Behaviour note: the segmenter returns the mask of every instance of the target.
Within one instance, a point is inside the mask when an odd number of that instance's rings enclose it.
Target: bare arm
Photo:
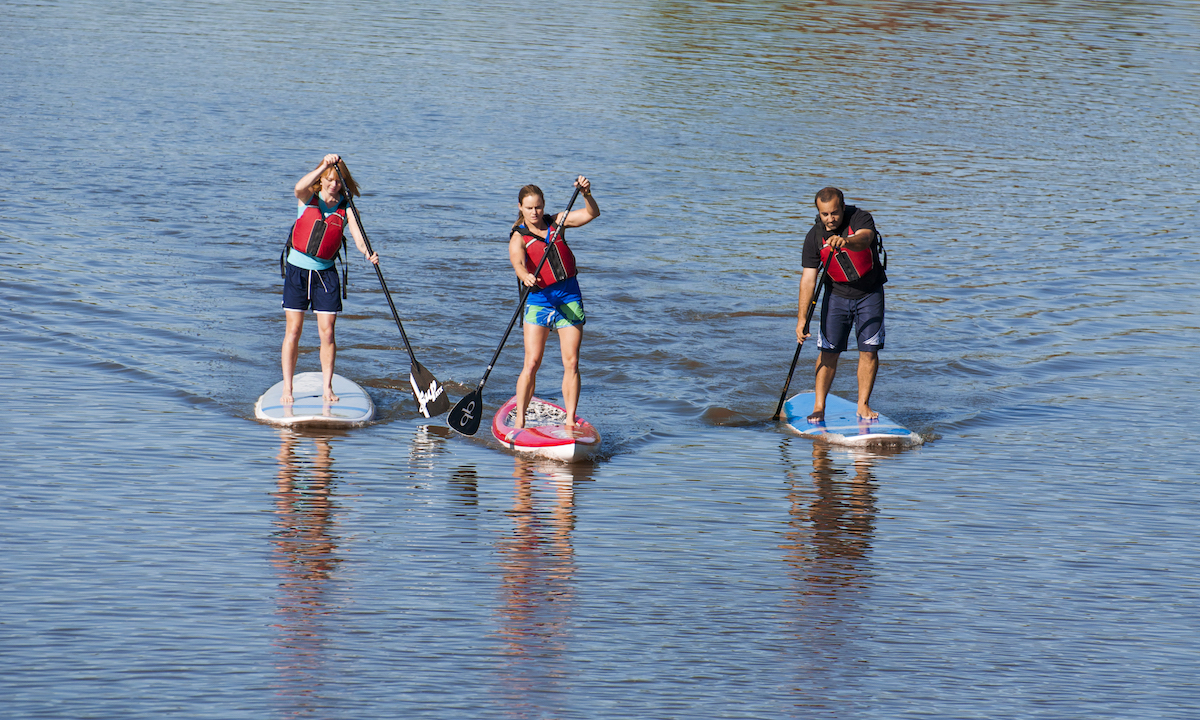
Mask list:
[[[585,177],[580,175],[573,185],[579,187],[585,201],[585,207],[568,213],[562,225],[564,227],[580,227],[600,216],[600,210],[596,201],[591,194],[591,182]]]
[[[348,224],[350,232],[359,251],[364,254],[371,263],[378,264],[379,260],[378,254],[369,251],[364,235],[358,221],[357,212],[352,208],[347,211]]]
[[[528,287],[534,287],[536,284],[536,276],[525,268],[525,261],[526,251],[523,237],[520,233],[514,232],[510,238],[509,251],[510,261],[519,281]]]
[[[874,231],[866,228],[859,230],[847,237],[835,236],[828,238],[827,243],[830,247],[837,248],[844,248],[851,251],[856,251],[865,250],[870,248],[875,237]]]
[[[306,203],[310,201],[314,193],[309,189],[325,171],[337,163],[341,158],[336,154],[327,154],[323,159],[322,163],[315,169],[303,176],[296,184],[294,191],[295,197],[301,202]]]
[[[802,342],[809,337],[808,326],[808,310],[813,300],[818,272],[818,268],[804,268],[802,274],[799,290],[798,319],[796,330],[797,342]]]

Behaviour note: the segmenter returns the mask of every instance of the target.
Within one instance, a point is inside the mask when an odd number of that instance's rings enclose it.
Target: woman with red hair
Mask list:
[[[335,403],[338,399],[332,389],[336,353],[335,328],[337,313],[342,310],[342,288],[335,266],[337,254],[345,243],[345,229],[349,230],[356,246],[371,263],[378,264],[378,254],[370,253],[354,212],[348,206],[350,195],[360,195],[358,187],[345,164],[337,154],[327,154],[316,168],[302,177],[295,185],[294,193],[299,203],[298,214],[286,251],[283,304],[286,316],[286,326],[281,355],[283,382],[282,403],[293,403],[292,383],[305,312],[311,307],[317,318],[325,401]]]

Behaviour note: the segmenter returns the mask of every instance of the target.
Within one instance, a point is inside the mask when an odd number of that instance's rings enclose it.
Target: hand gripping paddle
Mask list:
[[[799,341],[797,345],[779,402],[771,421],[779,421],[781,412],[786,400],[787,392],[803,346],[803,341]],[[806,332],[809,325],[821,291],[823,287],[826,263],[822,262],[819,267],[811,301],[807,310],[804,327]]]
[[[477,388],[459,401],[448,416],[450,427],[465,435],[472,436],[477,432],[482,417],[483,405],[482,391],[487,379],[523,308],[531,288],[523,285],[519,301],[505,332],[488,365]],[[560,223],[551,225],[548,229],[546,241],[548,245],[552,244],[562,230],[561,223],[565,223],[566,218],[579,194],[580,189],[577,185]],[[542,267],[551,253],[547,249],[533,273],[536,278]]]
[[[412,349],[379,266],[372,263],[411,361],[409,378],[411,387],[421,413],[428,418],[444,413],[449,407],[449,400],[442,387],[431,373],[418,362]],[[342,191],[348,199],[369,254],[374,253],[351,194],[347,188],[339,166],[334,164],[342,185]]]

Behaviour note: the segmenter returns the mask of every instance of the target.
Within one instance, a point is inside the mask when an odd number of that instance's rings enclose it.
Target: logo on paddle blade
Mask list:
[[[473,400],[461,408],[461,422],[459,422],[459,428],[467,427],[474,419],[475,402]]]
[[[415,379],[410,373],[410,382],[415,396],[419,404],[419,411],[427,418],[431,417],[429,410],[429,406],[437,401],[440,397],[444,396],[444,389],[438,384],[436,380],[432,380],[429,385],[428,390],[422,391],[417,384]]]

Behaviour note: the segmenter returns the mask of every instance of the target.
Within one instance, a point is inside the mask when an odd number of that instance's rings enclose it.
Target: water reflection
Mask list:
[[[805,697],[805,702],[824,707],[838,707],[845,690],[841,675],[854,676],[863,655],[861,644],[870,633],[858,626],[865,612],[856,605],[870,587],[872,543],[874,539],[878,485],[874,471],[880,460],[905,450],[901,448],[854,449],[794,438],[784,438],[780,446],[785,472],[789,510],[788,526],[781,548],[794,580],[794,591],[788,601],[795,635],[801,646],[795,654],[799,676],[796,692]]]
[[[452,454],[446,443],[449,439],[455,437],[456,433],[446,426],[422,425],[416,429],[410,448],[410,463],[413,470],[423,470],[430,479],[444,471],[440,456]],[[479,476],[477,468],[472,464],[457,466],[452,472],[449,483],[449,488],[457,493],[457,501],[468,507],[477,507],[479,503]]]
[[[789,505],[788,527],[781,548],[794,580],[794,591],[788,599],[788,611],[799,646],[794,655],[798,674],[796,691],[810,707],[832,708],[841,705],[843,667],[852,675],[863,653],[856,645],[864,638],[857,624],[863,613],[856,605],[870,578],[870,552],[875,528],[877,483],[872,470],[881,452],[836,448],[824,443],[785,437],[781,443]]]
[[[448,427],[432,425],[419,425],[416,430],[410,448],[410,460],[413,467],[422,469],[431,470],[440,467],[439,456],[449,454],[450,450],[446,446],[446,441],[455,435]]]
[[[563,698],[566,689],[559,684],[566,675],[562,660],[568,646],[575,595],[575,555],[571,536],[575,522],[575,490],[580,481],[590,478],[592,468],[564,466],[556,462],[515,457],[513,476],[515,481],[510,531],[497,541],[500,575],[500,635],[505,644],[501,652],[504,662],[501,689],[511,716],[521,717],[559,711],[563,708],[546,708],[539,699]]]
[[[333,469],[332,435],[305,436],[290,430],[280,430],[281,444],[278,455],[277,489],[273,496],[275,509],[272,562],[279,579],[278,608],[277,666],[281,677],[280,693],[292,706],[291,714],[308,714],[326,675],[326,640],[322,619],[334,610],[328,599],[332,578],[338,566],[336,524],[337,507],[332,494],[336,476]]]
[[[874,462],[880,453],[873,451],[835,449],[825,443],[796,441],[788,438],[780,446],[784,457],[791,517],[784,546],[787,561],[796,571],[799,592],[807,604],[813,597],[830,598],[861,587],[874,527],[876,482],[872,471]],[[796,448],[811,447],[811,470],[790,458]],[[835,459],[839,454],[852,460],[847,468],[840,467]]]

